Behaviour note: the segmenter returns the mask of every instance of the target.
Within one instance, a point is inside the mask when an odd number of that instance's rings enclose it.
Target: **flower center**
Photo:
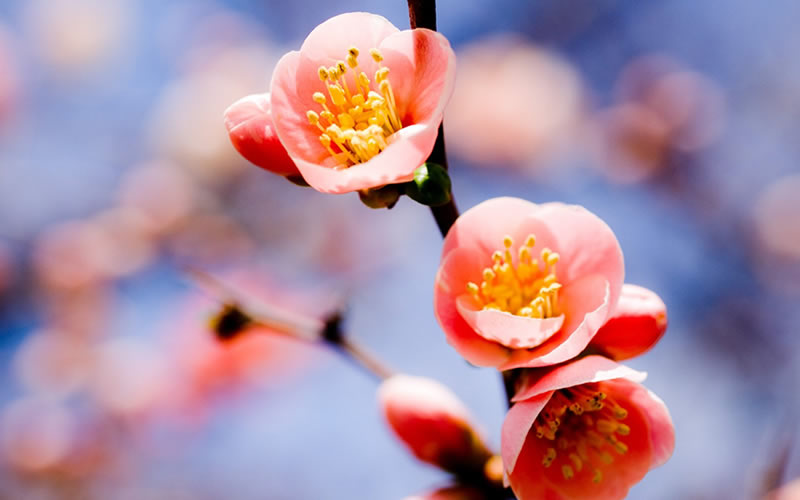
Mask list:
[[[320,130],[319,140],[337,162],[337,168],[344,168],[367,161],[387,147],[387,138],[402,128],[393,91],[389,79],[389,68],[382,65],[383,57],[379,50],[373,48],[369,53],[378,66],[374,76],[374,85],[366,73],[360,70],[358,63],[359,50],[355,47],[350,47],[345,61],[338,61],[336,65],[327,68],[322,65],[318,70],[318,76],[326,86],[328,93],[316,92],[312,96],[314,101],[320,105],[322,109],[319,113],[313,110],[306,111],[309,123]],[[350,81],[355,83],[355,88],[351,89],[348,83],[348,71],[352,71],[353,75]]]
[[[556,265],[560,255],[545,247],[541,252],[541,267],[538,260],[533,258],[531,252],[535,244],[535,236],[530,234],[518,251],[517,266],[513,262],[511,249],[514,243],[509,235],[503,238],[504,250],[492,253],[493,265],[483,270],[483,281],[478,285],[470,281],[467,285],[467,290],[483,309],[493,309],[508,312],[515,315],[536,318],[547,318],[560,315],[558,300],[559,291],[562,285],[557,282]]]
[[[550,441],[553,446],[548,447],[541,462],[547,469],[559,461],[562,474],[565,479],[570,479],[585,470],[592,475],[592,480],[596,483],[600,482],[603,476],[597,461],[604,465],[610,465],[614,459],[611,451],[623,456],[628,450],[628,446],[619,440],[619,436],[627,436],[630,432],[630,427],[620,421],[627,417],[627,411],[600,391],[597,384],[586,384],[555,391],[549,402],[538,416],[533,426],[537,438]]]

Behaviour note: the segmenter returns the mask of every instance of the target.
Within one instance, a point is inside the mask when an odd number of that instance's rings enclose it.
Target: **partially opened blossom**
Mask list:
[[[630,487],[642,479],[649,470],[662,464],[671,456],[674,446],[674,431],[670,416],[663,402],[639,383],[647,376],[600,356],[589,356],[559,366],[529,370],[523,378],[503,425],[502,434],[502,456],[508,480],[519,500],[550,499],[623,499]]]
[[[224,122],[232,143],[238,152],[250,162],[264,169],[283,176],[299,176],[300,174],[275,133],[270,106],[270,97],[268,93],[247,96],[233,103],[224,113]]]
[[[659,296],[652,291],[640,286],[629,284],[624,284],[614,314],[600,329],[589,344],[589,349],[602,354],[615,360],[622,360],[634,357],[650,349],[663,335],[666,330],[667,322],[666,306]]]
[[[394,432],[418,459],[452,472],[482,471],[486,463],[492,456],[472,423],[472,419],[468,411],[457,397],[446,387],[432,379],[402,375],[396,375],[383,382],[379,390],[378,395],[381,410],[386,420]]]
[[[454,82],[455,56],[448,42],[441,34],[427,29],[399,30],[383,17],[367,13],[359,12],[339,15],[320,24],[308,35],[299,51],[288,52],[278,63],[272,77],[270,102],[276,134],[305,180],[313,187],[321,192],[342,193],[412,180],[414,170],[423,163],[432,150],[445,105],[451,94]]]
[[[441,264],[436,279],[434,301],[435,313],[449,341],[470,363],[504,369],[551,365],[574,357],[584,350],[600,328],[613,314],[622,288],[624,273],[622,252],[612,231],[602,220],[582,207],[556,203],[536,204],[516,198],[495,198],[477,205],[459,217],[445,238]]]

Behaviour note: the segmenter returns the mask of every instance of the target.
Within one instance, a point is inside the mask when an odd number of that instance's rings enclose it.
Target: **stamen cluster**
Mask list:
[[[530,234],[518,251],[517,266],[514,265],[511,249],[514,243],[510,236],[504,236],[504,250],[495,251],[492,256],[493,265],[484,269],[482,274],[483,280],[479,286],[471,281],[467,285],[467,290],[483,309],[493,309],[508,312],[515,315],[536,318],[547,318],[559,315],[558,295],[562,285],[557,281],[556,270],[559,254],[545,247],[541,252],[541,268],[538,260],[532,257],[532,250],[535,245],[535,236]]]
[[[592,480],[596,483],[602,481],[603,476],[600,464],[609,465],[615,460],[609,449],[622,456],[628,451],[628,446],[618,436],[627,436],[630,432],[629,426],[621,422],[627,417],[628,412],[611,399],[594,384],[587,384],[555,391],[547,405],[537,418],[533,427],[537,438],[550,441],[552,445],[547,448],[542,460],[543,467],[550,468],[556,461],[560,461],[562,474],[565,479],[570,479],[585,469],[592,474]]]
[[[379,65],[373,77],[377,90],[372,90],[373,83],[365,72],[360,69],[358,63],[359,50],[355,47],[350,47],[345,61],[338,61],[336,65],[329,67],[320,66],[318,70],[319,79],[325,84],[328,93],[327,97],[323,92],[315,92],[312,97],[323,109],[319,113],[313,110],[307,111],[307,117],[310,124],[322,131],[318,139],[336,161],[339,168],[344,168],[367,161],[382,151],[387,147],[387,138],[403,127],[398,112],[394,93],[389,78],[389,68],[382,65],[383,56],[378,49],[370,49],[371,58]],[[354,83],[355,87],[351,90],[348,80]],[[349,70],[353,75],[348,75]]]

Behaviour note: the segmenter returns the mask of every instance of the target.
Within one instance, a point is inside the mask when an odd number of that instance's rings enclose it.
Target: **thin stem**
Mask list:
[[[216,335],[222,340],[229,340],[253,326],[263,328],[273,334],[280,335],[297,340],[312,343],[323,341],[356,365],[380,380],[390,377],[393,373],[386,364],[344,333],[341,328],[342,320],[341,313],[337,312],[325,321],[292,313],[262,302],[255,303],[251,300],[244,301],[245,296],[221,280],[203,271],[195,269],[185,269],[213,298],[220,302],[222,309],[215,319],[214,328]]]
[[[436,5],[435,0],[408,0],[410,25],[412,29],[417,28],[437,29],[436,18]],[[436,207],[431,207],[431,212],[443,237],[445,237],[459,215],[452,193],[450,203]],[[443,123],[439,125],[438,135],[434,147],[427,162],[437,163],[447,170],[448,166],[444,137]],[[516,375],[515,371],[510,371],[502,374],[506,397],[509,407],[512,405],[511,400],[514,395]]]
[[[435,31],[437,29],[436,20],[436,7],[435,0],[408,0],[409,14],[410,25],[412,29],[418,28],[427,28]]]
[[[420,28],[425,28],[435,31],[437,30],[436,17],[436,5],[435,0],[408,0],[409,16],[411,29]],[[447,204],[436,207],[431,207],[431,212],[443,237],[445,236],[459,215],[452,192],[451,199]],[[439,127],[436,141],[433,149],[426,162],[436,163],[447,170],[448,166],[444,137],[443,122]]]

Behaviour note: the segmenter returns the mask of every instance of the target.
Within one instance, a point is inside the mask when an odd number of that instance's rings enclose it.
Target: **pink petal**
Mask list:
[[[634,385],[629,396],[634,405],[643,408],[649,423],[649,435],[653,454],[650,466],[651,469],[664,464],[672,455],[675,443],[674,426],[667,408],[663,401],[656,395],[642,386]]]
[[[538,415],[551,398],[553,391],[549,391],[518,402],[510,408],[503,422],[501,436],[501,452],[503,463],[507,473],[511,473],[515,468],[516,462],[528,435]]]
[[[499,197],[490,199],[479,204],[462,213],[448,232],[445,238],[442,251],[442,258],[456,248],[467,246],[477,246],[486,257],[485,261],[491,263],[491,255],[493,251],[501,248],[504,236],[514,232],[529,215],[537,209],[537,205],[522,199],[510,197]],[[515,240],[516,245],[521,243],[527,235],[523,235],[521,240]]]
[[[457,309],[455,302],[460,290],[465,290],[467,281],[477,279],[474,266],[469,265],[478,257],[473,249],[467,248],[461,248],[452,252],[444,261],[437,274],[434,290],[434,312],[439,323],[445,332],[448,342],[463,356],[471,363],[480,366],[497,366],[507,360],[509,355],[509,350],[498,344],[487,340],[479,336],[465,321]]]
[[[523,401],[547,392],[588,383],[620,378],[624,378],[637,382],[642,382],[646,377],[646,373],[637,371],[602,356],[592,355],[555,367],[534,369],[526,372],[521,385],[512,401]]]
[[[584,350],[608,316],[609,302],[609,285],[602,275],[589,275],[565,286],[562,290],[560,297],[561,306],[565,312],[566,320],[561,330],[540,347],[529,350],[515,350],[511,357],[500,369],[504,370],[516,368],[532,368],[560,363],[576,356]]]
[[[667,326],[667,318],[666,307],[662,300],[653,292],[645,288],[625,283],[622,288],[622,292],[614,315],[597,333],[589,346],[616,360],[623,360],[636,356],[649,350],[663,335]]]
[[[606,277],[610,286],[609,303],[611,307],[608,313],[612,313],[619,297],[624,278],[624,264],[622,251],[617,240],[612,231],[604,221],[583,207],[558,203],[547,203],[540,205],[534,216],[547,226],[556,239],[551,248],[560,254],[561,259],[558,265],[558,280],[563,284],[569,283],[583,276],[594,274],[600,274]]]
[[[359,59],[360,66],[371,60],[368,51],[373,48],[378,48],[383,40],[395,33],[399,32],[398,28],[382,16],[364,12],[353,12],[338,15],[328,19],[316,27],[305,39],[300,49],[308,59],[315,60],[318,66],[322,64],[330,66],[345,58],[350,47],[356,46],[361,52]],[[316,67],[312,76],[317,79]],[[364,66],[367,70],[373,68]]]
[[[564,321],[564,315],[543,319],[530,318],[511,314],[504,311],[476,309],[473,299],[465,294],[456,298],[456,306],[459,313],[469,326],[477,333],[486,339],[514,349],[527,349],[539,346],[559,331]]]
[[[224,112],[224,122],[232,143],[238,152],[252,163],[264,169],[283,176],[300,174],[275,133],[270,108],[269,93],[247,96],[235,102]]]
[[[398,104],[398,111],[404,124],[426,124],[437,127],[441,121],[444,109],[452,94],[455,82],[455,55],[447,39],[440,33],[426,29],[404,30],[386,38],[379,47],[384,57],[384,65],[391,70],[390,79]]]

